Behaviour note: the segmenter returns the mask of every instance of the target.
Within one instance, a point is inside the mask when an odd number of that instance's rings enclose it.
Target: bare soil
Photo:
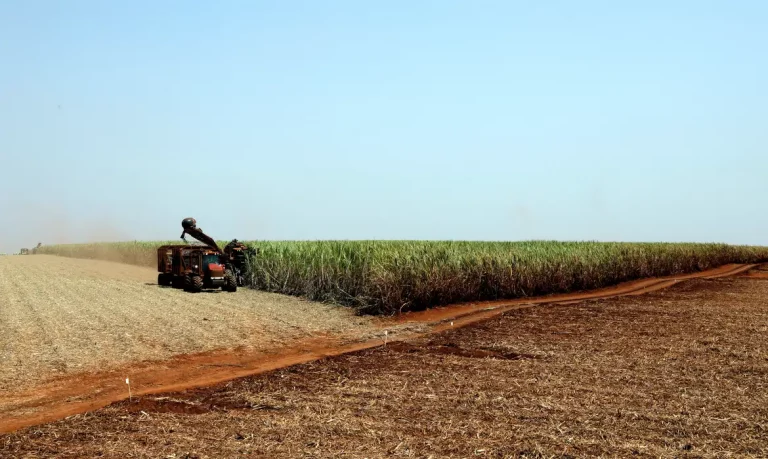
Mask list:
[[[133,398],[84,414],[0,437],[0,457],[483,457],[768,457],[768,281],[746,275],[736,278],[691,280],[645,295],[511,309],[498,316],[460,328],[445,328],[442,332],[281,369],[204,388]]]
[[[15,391],[0,392],[0,434],[98,409],[132,394],[140,396],[207,386],[236,378],[265,372],[293,365],[379,346],[388,341],[406,339],[479,322],[511,310],[532,307],[538,304],[569,304],[583,300],[642,294],[668,287],[686,279],[697,278],[715,278],[755,271],[754,265],[726,265],[714,269],[678,277],[642,279],[599,290],[504,301],[463,304],[426,311],[407,313],[400,316],[370,322],[347,333],[339,331],[328,334],[316,333],[312,336],[300,339],[287,335],[274,347],[261,349],[257,347],[240,345],[235,348],[228,347],[197,353],[176,355],[164,360],[147,360],[108,365],[89,371],[66,372],[26,388],[20,384]],[[66,343],[71,351],[77,351],[76,343]],[[124,382],[127,377],[131,382],[131,391]]]
[[[349,333],[366,326],[370,319],[357,317],[346,308],[304,301],[297,298],[245,289],[233,293],[214,291],[193,294],[157,285],[157,273],[152,269],[104,261],[75,259],[42,255],[0,257],[0,397],[51,378],[119,367],[127,363],[165,360],[176,355],[239,347],[244,350],[270,349],[289,344],[293,341],[330,333],[339,334]]]

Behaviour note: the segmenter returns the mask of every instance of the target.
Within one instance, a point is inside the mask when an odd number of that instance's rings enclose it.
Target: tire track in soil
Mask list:
[[[124,381],[126,375],[130,375],[134,396],[165,393],[212,385],[230,380],[330,357],[386,345],[383,337],[356,342],[354,335],[335,334],[300,340],[297,344],[268,352],[255,352],[241,349],[181,355],[160,363],[136,363],[115,370],[57,378],[32,390],[13,395],[0,396],[0,404],[9,407],[1,411],[0,433],[6,433],[100,408],[128,397]],[[688,279],[709,279],[740,275],[754,269],[757,265],[730,264],[702,272],[685,275],[646,279],[624,283],[616,286],[583,293],[553,295],[544,297],[456,305],[405,314],[396,318],[380,319],[375,325],[381,335],[385,331],[396,331],[388,341],[395,342],[427,335],[489,319],[509,311],[549,304],[569,304],[628,295],[639,295],[663,289]]]

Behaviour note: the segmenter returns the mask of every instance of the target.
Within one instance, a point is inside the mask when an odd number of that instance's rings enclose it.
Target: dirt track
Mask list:
[[[159,289],[148,277],[155,274],[150,270],[111,263],[35,256],[21,259],[13,267],[37,271],[51,277],[68,278],[70,298],[47,310],[36,300],[27,298],[26,303],[10,295],[17,309],[25,307],[45,311],[42,323],[66,322],[68,332],[56,334],[59,346],[49,349],[46,341],[26,342],[16,351],[17,361],[47,352],[61,359],[63,355],[76,362],[111,362],[102,371],[70,372],[41,385],[0,395],[0,432],[13,430],[101,407],[128,396],[123,377],[131,376],[135,395],[150,394],[207,385],[324,357],[380,346],[386,330],[390,339],[402,339],[470,324],[512,310],[544,303],[570,303],[589,299],[645,293],[669,286],[687,278],[737,275],[753,266],[731,265],[701,273],[673,278],[643,280],[589,293],[552,296],[545,298],[464,305],[408,314],[396,319],[375,321],[352,316],[348,311],[274,295],[245,290],[227,298],[225,293],[191,295],[171,289]],[[143,359],[120,354],[103,354],[87,349],[88,343],[100,339],[108,342],[100,348],[105,351],[126,337],[109,329],[129,326],[124,321],[144,321],[133,333],[152,333],[156,343],[174,343],[177,336],[174,321],[178,318],[189,331],[216,321],[219,328],[202,330],[207,339],[183,342],[205,352],[168,358],[185,352],[168,350],[163,364],[135,363]],[[40,374],[29,377],[31,365],[17,365],[16,378],[26,383],[43,378]],[[102,292],[84,302],[72,293],[77,285]],[[150,307],[138,305],[149,317],[126,317],[140,302],[157,301]],[[129,340],[134,349],[143,350],[145,339]],[[0,292],[29,291],[6,284]],[[100,318],[98,323],[83,322],[82,316]],[[72,334],[79,334],[84,341],[65,339]],[[36,326],[37,314],[28,319],[29,326]],[[123,293],[106,299],[111,289]],[[254,322],[260,322],[260,333],[256,335]],[[195,316],[195,311],[204,315],[205,321]],[[45,333],[37,339],[51,339]],[[60,308],[67,312],[61,317]]]
[[[768,282],[752,273],[734,278],[694,280],[643,295],[508,310],[502,315],[466,326],[361,351],[204,388],[127,400],[106,408],[0,438],[0,456],[23,457],[391,457],[768,457],[768,392],[765,379],[768,374]]]

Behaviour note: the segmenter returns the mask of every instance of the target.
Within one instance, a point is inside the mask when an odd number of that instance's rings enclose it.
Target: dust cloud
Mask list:
[[[132,240],[134,236],[124,225],[109,216],[94,218],[72,217],[73,213],[59,207],[43,204],[32,204],[16,201],[3,214],[2,225],[0,225],[0,253],[11,254],[19,252],[21,248],[34,248],[39,242],[44,245]]]

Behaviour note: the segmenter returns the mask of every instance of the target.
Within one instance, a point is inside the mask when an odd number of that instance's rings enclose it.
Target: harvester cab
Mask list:
[[[20,251],[20,255],[27,255],[29,254],[29,250],[26,248],[21,248]]]
[[[250,247],[234,238],[224,247],[224,252],[229,259],[236,276],[238,285],[242,287],[245,283],[245,277],[248,270],[249,258],[258,254],[258,249]]]

